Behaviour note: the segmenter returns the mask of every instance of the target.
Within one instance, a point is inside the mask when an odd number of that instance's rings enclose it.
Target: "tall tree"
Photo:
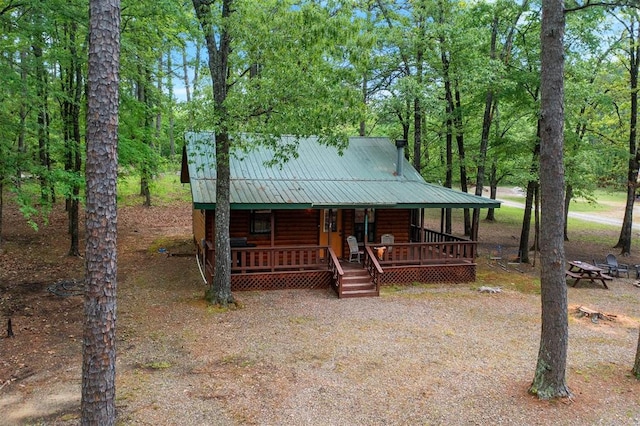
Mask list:
[[[117,264],[117,225],[116,194],[119,88],[120,32],[120,0],[90,0],[89,50],[88,71],[88,97],[86,165],[86,271],[84,305],[83,348],[81,419],[82,425],[115,425],[116,413],[115,402],[116,318]]]
[[[228,91],[228,80],[229,56],[231,52],[231,36],[227,20],[233,12],[233,0],[222,0],[220,5],[214,5],[210,2],[202,0],[192,0],[196,15],[203,31],[209,56],[209,69],[211,76],[213,88],[215,141],[216,163],[216,199],[215,222],[215,267],[213,283],[207,294],[207,299],[211,302],[224,306],[234,302],[230,284],[231,265],[229,235],[230,213],[230,152],[229,131],[226,121],[227,112],[225,103]],[[220,7],[220,20],[217,24],[213,21],[212,6]]]
[[[72,256],[79,256],[79,214],[81,179],[80,175],[82,162],[81,149],[80,114],[84,81],[80,57],[79,44],[77,40],[78,30],[77,22],[64,23],[62,30],[61,44],[66,53],[65,57],[59,61],[59,70],[61,91],[60,98],[60,113],[62,120],[62,130],[64,143],[65,169],[69,176],[69,188],[67,198],[68,225],[70,238],[70,246],[68,254]]]
[[[498,110],[499,94],[499,88],[492,84],[487,88],[485,96],[483,116],[477,166],[475,195],[482,196],[485,184],[486,174],[486,162],[491,128],[495,115]],[[500,21],[499,10],[507,9],[502,5],[498,5],[493,11],[493,17],[491,23],[491,33],[489,49],[489,59],[492,63],[499,59],[504,66],[508,66],[510,61],[514,38],[519,20],[521,16],[528,8],[528,0],[523,0],[522,5],[518,7],[513,15],[506,18],[510,22],[506,30],[506,37],[500,37],[505,39],[500,54],[498,54],[498,36]],[[480,209],[474,209],[472,218],[470,238],[475,241],[478,239],[480,215]],[[489,209],[487,216],[487,220],[492,220],[494,209]],[[491,186],[492,194],[492,198],[495,198],[495,187]],[[504,78],[504,73],[500,77]]]
[[[230,184],[229,158],[232,144],[243,144],[247,150],[255,143],[266,144],[275,149],[274,165],[296,155],[298,137],[317,135],[322,143],[339,147],[347,143],[350,127],[360,122],[362,107],[360,92],[360,78],[344,63],[346,39],[355,36],[351,31],[352,11],[339,3],[320,4],[314,1],[288,1],[272,0],[258,4],[249,1],[233,0],[210,1],[193,0],[193,4],[205,38],[205,45],[209,54],[209,70],[212,83],[212,110],[206,116],[208,126],[215,132],[216,168],[215,253],[215,268],[212,286],[207,292],[207,299],[212,303],[226,305],[234,301],[230,288],[230,248],[229,244]],[[291,143],[280,141],[281,134],[295,135]],[[243,132],[257,135],[252,141],[241,137]]]
[[[640,167],[640,150],[638,150],[637,141],[638,101],[638,77],[640,66],[640,20],[637,15],[638,9],[631,9],[629,15],[629,22],[625,23],[621,20],[627,29],[628,35],[628,66],[630,90],[629,137],[628,152],[627,189],[626,187],[627,196],[624,216],[619,239],[615,247],[620,248],[622,255],[629,255],[631,251],[632,228],[633,216],[633,210],[636,194],[636,189],[638,185],[638,174]]]
[[[563,161],[564,95],[564,50],[563,41],[565,21],[563,0],[542,0],[541,51],[540,170],[541,212],[542,219],[540,236],[542,325],[538,359],[533,381],[528,391],[542,399],[566,397],[572,395],[566,383],[566,364],[568,345],[567,292],[565,280],[565,260],[563,227],[564,177]]]

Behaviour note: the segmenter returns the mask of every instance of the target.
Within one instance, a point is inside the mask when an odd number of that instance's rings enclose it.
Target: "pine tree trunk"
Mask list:
[[[90,0],[89,60],[88,65],[88,87],[86,185],[86,271],[84,305],[83,351],[81,421],[82,425],[115,425],[116,415],[115,397],[116,391],[115,383],[116,349],[115,345],[117,274],[116,228],[117,218],[116,199],[119,81],[120,33],[120,0]]]
[[[565,258],[563,234],[564,210],[563,128],[564,114],[563,106],[564,96],[563,72],[564,64],[563,36],[564,32],[564,2],[560,0],[542,0],[543,7],[541,33],[541,52],[540,171],[541,203],[541,229],[540,234],[542,329],[537,363],[533,381],[528,391],[541,399],[564,397],[570,396],[570,392],[566,384],[566,364],[568,344],[567,290],[565,280]]]

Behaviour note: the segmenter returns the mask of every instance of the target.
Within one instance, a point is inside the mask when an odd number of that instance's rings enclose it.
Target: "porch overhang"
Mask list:
[[[462,204],[458,203],[435,202],[429,203],[395,203],[397,204],[382,203],[378,204],[374,203],[329,204],[301,203],[257,203],[253,204],[249,203],[231,203],[231,210],[262,210],[266,209],[281,210],[327,209],[360,209],[364,208],[371,209],[418,209],[422,208],[429,209],[452,208],[467,208],[471,209],[478,208],[500,208],[500,201],[494,203],[484,203],[480,205],[473,203]],[[217,204],[213,203],[193,202],[194,209],[211,210],[215,210]]]

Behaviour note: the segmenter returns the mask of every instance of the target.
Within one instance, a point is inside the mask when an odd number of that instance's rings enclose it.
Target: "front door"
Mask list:
[[[336,209],[323,209],[321,216],[321,221],[320,244],[330,246],[338,258],[341,258],[343,254],[343,241],[342,218],[342,210]]]

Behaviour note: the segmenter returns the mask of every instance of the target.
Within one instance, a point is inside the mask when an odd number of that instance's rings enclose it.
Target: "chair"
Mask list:
[[[491,249],[489,256],[489,264],[500,264],[502,260],[502,245],[498,245]]]
[[[354,236],[349,236],[348,238],[347,236],[347,241],[349,248],[350,253],[349,254],[349,262],[353,262],[355,258],[355,260],[359,263],[361,262],[361,256],[364,252],[363,251],[359,249],[356,237]]]
[[[615,275],[613,276],[620,277],[621,272],[626,274],[627,277],[629,277],[629,268],[627,264],[618,263],[616,257],[612,254],[608,254],[606,257],[606,263],[609,267],[610,274]]]
[[[393,245],[394,243],[394,236],[391,234],[383,234],[381,237],[381,243],[383,246],[387,246],[387,250],[390,254],[393,248],[393,247],[388,245]]]

